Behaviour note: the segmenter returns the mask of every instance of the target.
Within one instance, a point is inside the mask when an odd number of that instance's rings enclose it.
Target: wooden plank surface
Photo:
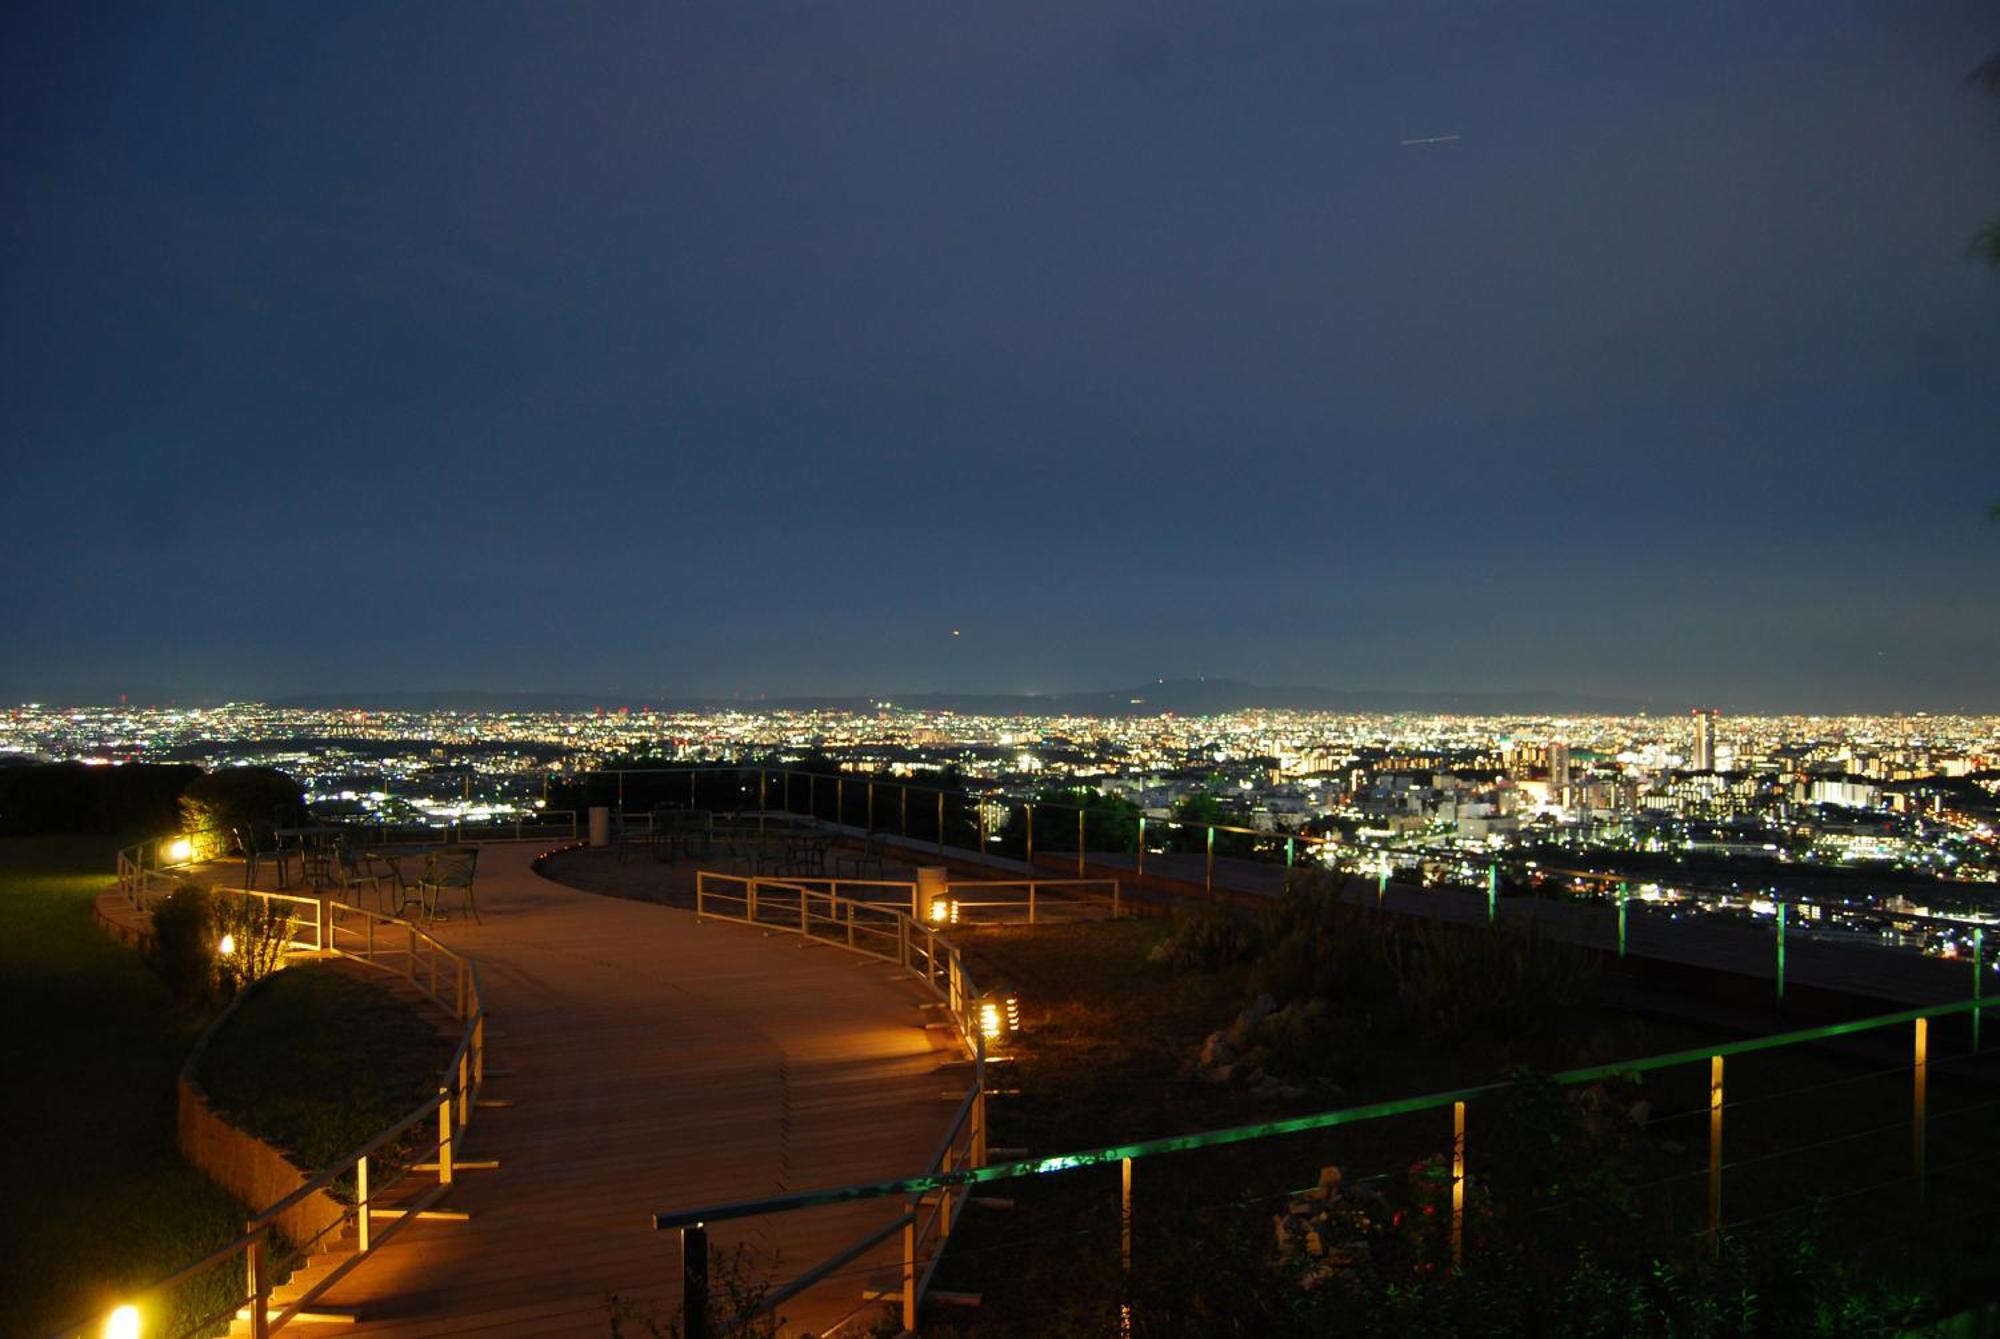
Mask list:
[[[490,1015],[489,1065],[511,1073],[488,1079],[487,1095],[516,1105],[478,1112],[461,1157],[500,1160],[498,1170],[463,1172],[447,1204],[472,1213],[469,1223],[413,1223],[319,1303],[360,1313],[355,1335],[610,1334],[611,1298],[664,1325],[679,1301],[679,1235],[651,1229],[652,1212],[917,1172],[943,1135],[954,1107],[939,1096],[965,1081],[937,1073],[944,1041],[922,1029],[921,988],[888,967],[794,938],[696,919],[688,912],[569,890],[532,872],[533,846],[483,847],[476,886],[485,925],[452,919],[439,936],[477,959]],[[897,1213],[887,1201],[720,1225],[712,1236],[724,1255],[742,1244],[754,1252],[753,1280],[776,1259],[776,1278],[790,1277]],[[896,1241],[782,1308],[793,1329],[823,1332],[857,1310],[864,1275],[901,1259]]]

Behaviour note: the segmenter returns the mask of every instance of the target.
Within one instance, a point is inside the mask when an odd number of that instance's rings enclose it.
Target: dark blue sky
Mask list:
[[[1966,240],[2000,209],[2000,103],[1964,81],[2000,38],[1991,3],[1162,4],[101,6],[12,4],[0,32],[0,559],[0,699],[248,697],[344,688],[557,688],[679,693],[1103,687],[1194,673],[1351,688],[1567,689],[1750,708],[2000,708],[2000,528],[1984,518],[2000,487],[2000,277],[1966,259]]]

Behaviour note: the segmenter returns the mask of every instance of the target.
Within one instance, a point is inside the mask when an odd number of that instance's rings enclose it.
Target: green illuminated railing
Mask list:
[[[1463,1250],[1468,1107],[1518,1087],[1503,1081],[1262,1122],[903,1177],[660,1212],[652,1217],[655,1230],[686,1229],[726,1221],[884,1198],[913,1198],[1020,1179],[1057,1175],[1109,1164],[1120,1164],[1120,1219],[1124,1226],[1123,1265],[1129,1277],[1133,1164],[1148,1158],[1213,1149],[1409,1116],[1450,1111],[1451,1209],[1449,1228],[1453,1265],[1461,1263]],[[1909,1182],[1921,1190],[1927,1178],[1928,1080],[1933,1064],[1929,1031],[1934,1021],[1970,1014],[1976,1022],[1984,1003],[1967,1000],[1571,1070],[1550,1076],[1554,1085],[1574,1089],[1615,1079],[1703,1065],[1708,1068],[1706,1169],[1706,1208],[1702,1240],[1712,1250],[1720,1234],[1736,1226],[1723,1219],[1724,1154],[1725,1064],[1734,1058],[1910,1027],[1910,1061],[1902,1070],[1910,1081],[1908,1172],[1866,1188],[1874,1190]],[[1978,1059],[1976,1030],[1972,1053],[1958,1059]],[[1970,1162],[1982,1163],[2000,1155],[1991,1152]]]

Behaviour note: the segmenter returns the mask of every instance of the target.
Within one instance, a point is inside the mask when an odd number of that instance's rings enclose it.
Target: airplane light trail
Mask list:
[[[1459,141],[1463,138],[1459,133],[1435,136],[1403,139],[1400,144],[1404,147],[1419,146]]]

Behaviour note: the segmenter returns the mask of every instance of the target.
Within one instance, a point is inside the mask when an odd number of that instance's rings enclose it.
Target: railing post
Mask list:
[[[1912,1145],[1913,1171],[1920,1201],[1924,1197],[1926,1168],[1926,1097],[1928,1018],[1920,1017],[1915,1020],[1913,1063],[1913,1092]]]
[[[356,1162],[357,1249],[359,1253],[365,1255],[371,1248],[372,1233],[370,1212],[369,1158],[364,1154]]]
[[[1783,1000],[1785,992],[1786,954],[1787,904],[1780,899],[1776,908],[1776,993],[1779,1000]]]
[[[875,803],[876,783],[872,778],[867,782],[866,793],[866,814],[867,832],[872,835],[875,830]]]
[[[1036,913],[1037,909],[1037,881],[1031,878],[1028,882],[1028,902],[1029,922],[1031,926],[1037,923]]]
[[[1025,860],[1031,874],[1034,867],[1034,835],[1033,806],[1032,802],[1024,802],[1025,828]]]
[[[901,967],[907,969],[909,965],[909,928],[910,922],[906,918],[899,916],[897,920],[898,932],[898,960]],[[929,972],[929,962],[927,961],[927,977]]]
[[[1489,863],[1487,874],[1487,905],[1489,925],[1496,924],[1497,918],[1498,872],[1497,863]]]
[[[1136,879],[1142,882],[1144,878],[1144,869],[1146,849],[1146,816],[1142,813],[1138,819],[1136,867]]]
[[[1465,1171],[1465,1126],[1466,1106],[1463,1100],[1453,1103],[1452,1204],[1451,1233],[1450,1240],[1452,1268],[1461,1269],[1463,1262],[1463,1234]]]
[[[708,1339],[709,1268],[707,1235],[703,1223],[681,1229],[682,1261],[682,1328],[686,1339]]]
[[[269,1331],[268,1302],[271,1284],[268,1278],[265,1257],[268,1228],[251,1223],[247,1228],[251,1235],[246,1245],[246,1264],[249,1296],[250,1332],[252,1339],[268,1339]]]
[[[1077,877],[1081,878],[1085,875],[1086,814],[1084,809],[1079,808],[1077,816]]]
[[[1709,1135],[1707,1245],[1712,1252],[1719,1244],[1722,1198],[1722,1148],[1724,1097],[1724,1057],[1718,1054],[1711,1057],[1711,1076],[1709,1098]]]
[[[921,1207],[921,1198],[912,1194],[905,1205],[910,1215],[903,1228],[902,1322],[905,1332],[915,1334],[917,1322],[917,1284],[916,1251],[917,1216]]]
[[[472,1048],[473,1058],[473,1084],[475,1095],[483,1089],[484,1059],[484,1017],[482,1009],[474,1023]]]
[[[1209,824],[1206,831],[1205,893],[1211,901],[1214,897],[1214,888],[1213,881],[1215,852],[1215,825]]]
[[[972,1108],[971,1155],[974,1168],[984,1168],[987,1164],[988,1139],[986,1095],[986,1046],[983,1032],[975,1032],[974,1074],[975,1091]]]
[[[1982,1010],[1977,1003],[1983,998],[1983,927],[1975,926],[1973,930],[1972,947],[1973,980],[1972,995],[1975,1005],[1971,1013],[1972,1033],[1972,1047],[1975,1052],[1980,1048],[1981,1020]]]
[[[448,1089],[441,1086],[438,1090],[439,1103],[438,1110],[438,1126],[439,1148],[438,1155],[439,1185],[450,1185],[453,1180],[453,1167],[452,1098]]]
[[[1121,1234],[1121,1282],[1120,1335],[1129,1335],[1131,1328],[1131,1286],[1133,1230],[1132,1212],[1133,1162],[1129,1156],[1121,1159],[1121,1201],[1120,1212]]]
[[[937,817],[937,830],[938,836],[937,847],[939,855],[943,855],[946,847],[945,830],[945,794],[942,789],[938,792]]]
[[[1620,958],[1626,957],[1627,949],[1627,905],[1629,884],[1621,880],[1618,885],[1617,918],[1617,951]]]

